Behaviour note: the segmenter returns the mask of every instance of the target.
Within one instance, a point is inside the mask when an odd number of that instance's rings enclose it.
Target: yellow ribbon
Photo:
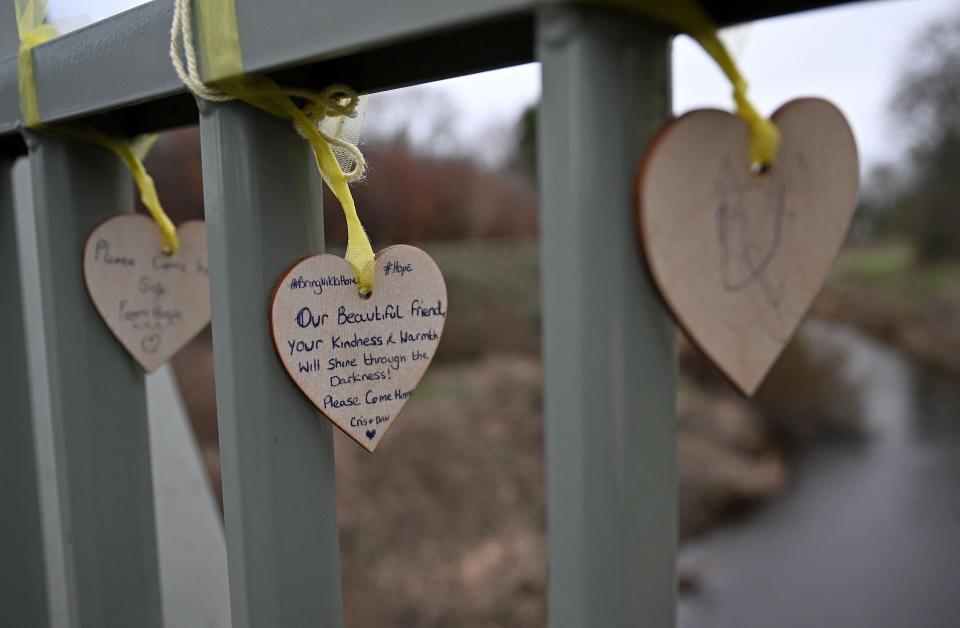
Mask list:
[[[334,85],[319,93],[300,90],[285,90],[268,77],[243,74],[243,63],[237,26],[234,0],[200,0],[197,4],[201,41],[201,56],[206,81],[228,94],[276,116],[292,121],[298,132],[309,142],[320,174],[343,208],[347,225],[348,239],[345,258],[354,268],[361,293],[370,293],[373,288],[375,272],[375,255],[358,215],[346,175],[333,152],[330,141],[318,128],[320,121],[332,117],[346,117],[356,105],[357,94],[343,85]],[[303,101],[299,106],[294,100]]]
[[[171,255],[179,249],[179,243],[175,226],[163,210],[152,177],[147,173],[140,156],[126,144],[116,140],[89,126],[76,124],[48,125],[42,124],[36,88],[36,81],[32,48],[57,36],[56,30],[44,23],[46,12],[47,0],[15,0],[16,17],[20,44],[18,55],[18,84],[21,108],[25,123],[28,128],[59,135],[68,138],[98,145],[115,153],[129,169],[139,189],[141,200],[157,223],[162,235],[162,251]]]
[[[63,137],[98,145],[116,154],[123,162],[129,170],[137,183],[141,201],[153,218],[162,234],[163,240],[161,248],[164,253],[171,254],[177,251],[179,244],[175,226],[163,209],[157,193],[154,181],[145,168],[137,149],[141,147],[149,149],[138,141],[132,146],[117,140],[90,126],[74,124],[62,124],[52,129],[48,126],[41,127]]]
[[[40,122],[40,115],[36,87],[32,48],[56,36],[56,30],[44,23],[47,0],[15,0],[16,21],[20,43],[18,54],[18,75],[20,104],[26,125],[35,128]]]
[[[240,77],[218,81],[216,86],[231,95],[276,116],[291,120],[300,134],[304,136],[310,144],[320,174],[342,206],[347,224],[348,241],[344,258],[354,267],[361,293],[370,293],[374,287],[375,255],[358,215],[346,177],[332,150],[329,142],[318,130],[318,120],[330,114],[341,112],[345,106],[337,96],[342,95],[349,99],[356,99],[356,94],[341,86],[332,86],[317,96],[303,108],[299,107],[283,89],[267,76],[248,75]]]
[[[198,30],[201,40],[200,52],[206,81],[215,83],[224,79],[241,77],[244,73],[244,69],[235,4],[234,0],[198,0],[197,5]],[[189,15],[187,21],[189,27]]]
[[[750,157],[755,168],[765,168],[774,162],[780,146],[781,139],[779,131],[771,121],[759,113],[747,96],[748,85],[728,51],[718,35],[718,28],[696,0],[594,0],[592,1],[640,12],[671,25],[692,37],[716,62],[733,86],[733,97],[737,107],[737,113],[748,125],[750,132]]]

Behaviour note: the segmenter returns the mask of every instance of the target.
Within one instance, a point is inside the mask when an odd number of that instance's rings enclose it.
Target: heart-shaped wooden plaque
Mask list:
[[[446,289],[442,274],[428,254],[415,247],[400,245],[386,248],[377,255],[375,281],[372,294],[366,299],[360,297],[353,267],[341,257],[325,254],[306,257],[292,266],[276,284],[270,308],[270,323],[276,350],[288,374],[314,405],[364,448],[372,452],[394,422],[432,360],[444,328],[447,306]]]
[[[204,221],[191,221],[181,224],[177,230],[180,246],[176,254],[166,255],[161,250],[161,233],[152,219],[140,214],[124,214],[109,219],[93,230],[87,240],[84,253],[84,278],[91,300],[111,331],[146,372],[151,372],[166,361],[210,322],[211,313],[208,286],[207,254],[205,225]]]
[[[668,306],[692,339],[744,394],[753,394],[785,346],[821,288],[845,239],[855,207],[859,176],[857,151],[852,131],[840,110],[822,99],[806,98],[785,103],[771,118],[782,134],[782,144],[775,163],[761,174],[751,171],[748,147],[749,135],[746,123],[732,114],[716,110],[697,110],[684,115],[668,124],[653,142],[640,169],[638,180],[639,230],[651,273]]]

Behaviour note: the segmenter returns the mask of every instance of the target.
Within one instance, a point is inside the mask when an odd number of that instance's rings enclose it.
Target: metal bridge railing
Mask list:
[[[541,251],[547,449],[550,624],[557,628],[661,627],[674,625],[676,520],[674,328],[648,280],[634,234],[632,193],[634,169],[648,140],[670,113],[669,31],[623,10],[570,0],[287,0],[271,2],[236,1],[245,68],[273,74],[287,85],[322,86],[341,81],[368,92],[536,60],[541,62],[544,89],[540,115]],[[82,118],[120,136],[200,122],[232,619],[236,628],[336,627],[342,625],[332,429],[288,381],[274,356],[264,312],[272,285],[290,261],[310,252],[301,207],[321,207],[320,182],[305,146],[286,123],[241,104],[196,104],[179,83],[167,58],[172,1],[155,1],[34,49],[41,116],[46,123]],[[86,235],[106,217],[133,210],[130,178],[113,155],[95,147],[21,129],[16,76],[17,39],[12,1],[0,8],[0,516],[0,627],[51,626],[46,587],[31,386],[50,409],[66,585],[66,621],[71,628],[160,628],[162,619],[143,374],[101,323],[83,288],[81,254]],[[830,3],[793,1],[731,7],[717,1],[703,4],[722,23]],[[33,201],[15,214],[10,169],[24,153],[29,159]],[[40,307],[26,308],[19,251],[38,260]]]

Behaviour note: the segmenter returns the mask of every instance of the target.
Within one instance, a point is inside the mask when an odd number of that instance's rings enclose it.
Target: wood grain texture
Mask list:
[[[854,135],[840,110],[822,99],[806,98],[788,102],[771,116],[783,137],[777,161],[763,173],[751,172],[747,128],[741,118],[719,110],[697,110],[684,115],[668,124],[653,142],[639,171],[637,189],[639,232],[651,273],[666,303],[689,336],[744,394],[753,394],[801,322],[823,284],[844,241],[854,211],[859,179],[859,165]]]
[[[101,224],[88,237],[84,251],[84,276],[87,290],[97,310],[110,330],[147,373],[155,370],[202,330],[210,321],[211,315],[208,282],[206,230],[204,221],[188,221],[177,228],[181,248],[173,256],[161,253],[161,233],[152,219],[138,213],[114,216]]]
[[[375,287],[367,300],[360,297],[353,267],[342,258],[326,254],[305,257],[290,268],[276,284],[270,308],[270,324],[277,354],[291,378],[317,408],[360,445],[372,452],[392,425],[431,362],[443,330],[447,308],[446,288],[441,272],[427,253],[414,247],[403,245],[386,248],[377,255]]]

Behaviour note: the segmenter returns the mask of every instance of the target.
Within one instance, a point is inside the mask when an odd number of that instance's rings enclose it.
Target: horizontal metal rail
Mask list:
[[[238,1],[238,24],[246,71],[276,73],[287,82],[305,85],[346,81],[361,91],[374,91],[534,61],[534,15],[544,7],[587,3],[582,0],[362,0],[347,2],[322,2],[314,0],[287,0],[283,2]],[[156,0],[34,48],[38,96],[43,121],[53,122],[117,111],[110,123],[128,135],[197,122],[197,111],[172,69],[167,56],[172,9],[172,0]],[[16,55],[0,59],[0,151],[23,151],[22,143],[3,138],[14,134],[21,122],[18,97]],[[834,4],[823,0],[791,0],[784,2],[725,3],[715,0],[703,2],[718,23],[728,23]]]

